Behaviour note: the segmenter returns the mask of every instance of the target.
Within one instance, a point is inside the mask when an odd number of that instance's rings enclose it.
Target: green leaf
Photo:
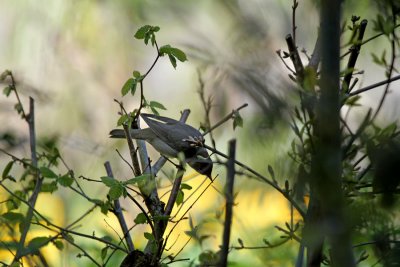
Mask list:
[[[108,187],[112,187],[118,184],[119,182],[115,179],[113,177],[103,176],[102,178],[101,176],[101,181]]]
[[[58,189],[57,185],[57,181],[53,181],[55,182],[47,183],[43,183],[41,188],[41,192],[47,192],[51,193],[57,190]]]
[[[131,78],[129,78],[125,83],[122,88],[121,91],[122,96],[124,96],[129,92],[131,92],[132,95],[134,95],[136,90],[137,82],[135,79]]]
[[[62,186],[67,187],[71,186],[74,180],[73,179],[70,175],[66,174],[62,176],[58,179],[58,183]]]
[[[361,106],[358,102],[357,104],[358,100],[362,97],[359,95],[355,95],[357,96],[350,97],[346,99],[345,104],[345,105],[352,106]]]
[[[147,223],[147,219],[144,213],[139,213],[134,220],[135,223],[138,224],[143,224]]]
[[[175,57],[171,56],[173,55],[168,54],[169,59],[173,67],[176,69],[177,64],[176,61]]]
[[[144,42],[147,46],[149,40],[151,36],[151,34],[146,34],[144,38]]]
[[[7,76],[11,75],[11,71],[7,70],[5,70],[5,72],[4,70],[0,76],[0,81],[4,81],[5,80]]]
[[[124,124],[129,120],[129,116],[127,114],[123,114],[118,120],[117,122],[117,126],[120,126]]]
[[[176,198],[176,202],[177,206],[178,206],[183,203],[184,198],[184,194],[182,190],[179,190]]]
[[[134,72],[133,70],[133,74],[132,74],[134,78],[139,78],[141,76],[140,72],[135,70]]]
[[[65,240],[66,240],[71,243],[74,243],[74,239],[72,235],[67,233],[66,232],[63,236]]]
[[[243,127],[243,120],[238,111],[235,111],[233,115],[233,129],[235,129],[237,127]]]
[[[137,39],[144,39],[149,30],[153,27],[149,25],[145,25],[138,29],[134,36]]]
[[[189,185],[184,183],[182,183],[181,186],[181,190],[185,189],[190,190],[193,188]]]
[[[270,175],[272,180],[275,180],[275,174],[273,169],[271,165],[268,165],[268,171]]]
[[[39,249],[40,248],[47,245],[49,242],[51,238],[52,237],[35,237],[29,242],[28,247],[28,248],[31,252],[32,253],[37,252]]]
[[[3,214],[0,216],[11,223],[15,223],[22,222],[24,219],[24,215],[20,213],[11,212],[7,212]]]
[[[14,107],[18,114],[22,114],[23,109],[21,103],[18,103],[14,105]]]
[[[124,191],[124,187],[119,183],[111,187],[108,193],[109,196],[111,200],[115,200],[122,196],[122,195]]]
[[[14,197],[12,197],[6,201],[6,205],[7,211],[9,211],[14,210],[19,208],[21,204],[21,201],[18,199]]]
[[[43,166],[39,168],[41,175],[46,178],[50,178],[53,179],[58,178],[58,175],[56,174],[50,169],[44,166]]]
[[[112,242],[112,237],[108,236],[110,235],[104,235],[106,236],[102,236],[101,239],[107,242]]]
[[[153,114],[158,115],[160,115],[158,111],[154,108],[152,107],[150,107],[151,110]]]
[[[166,110],[165,106],[162,104],[156,101],[150,101],[149,105],[151,108],[155,108],[159,109]]]
[[[101,259],[104,261],[107,255],[108,249],[110,247],[107,246],[105,247],[101,250]]]
[[[187,61],[187,57],[185,53],[181,50],[177,48],[171,47],[170,50],[170,54],[176,58],[180,61],[182,62]]]
[[[145,232],[144,235],[145,238],[150,241],[154,240],[154,237],[151,233]]]
[[[100,205],[101,212],[105,215],[107,215],[107,214],[109,210],[110,208],[111,210],[111,203],[108,201]]]
[[[53,243],[58,250],[62,251],[64,249],[64,245],[62,241],[58,240],[54,241],[53,242]]]
[[[6,179],[9,173],[10,172],[12,167],[14,163],[14,161],[10,161],[6,166],[3,171],[2,176],[3,179]]]
[[[11,86],[7,86],[3,89],[3,93],[7,98],[9,96],[12,90],[12,87]]]
[[[165,45],[161,47],[160,47],[159,52],[161,55],[162,56],[166,55],[164,54],[170,55],[171,53],[171,46],[169,45]]]
[[[145,174],[135,177],[123,182],[124,185],[127,185],[136,184],[147,180],[149,176],[148,174]]]

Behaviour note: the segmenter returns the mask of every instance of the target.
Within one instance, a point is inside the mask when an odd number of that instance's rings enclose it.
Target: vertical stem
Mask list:
[[[220,266],[223,267],[227,266],[227,260],[229,251],[230,235],[232,222],[233,208],[233,201],[234,203],[233,196],[234,181],[235,171],[235,160],[236,140],[234,139],[229,141],[229,156],[227,164],[227,179],[225,189],[226,206],[225,209],[225,218],[223,234],[223,242],[221,252],[221,259]]]
[[[27,212],[25,219],[23,223],[22,231],[17,250],[16,255],[14,259],[14,262],[18,261],[24,254],[24,245],[26,240],[27,234],[30,228],[31,223],[33,216],[33,210],[35,206],[36,202],[42,186],[43,178],[41,178],[39,173],[38,166],[36,150],[36,138],[35,129],[34,106],[34,100],[31,96],[29,99],[30,109],[29,115],[25,117],[29,127],[29,135],[31,154],[31,159],[32,165],[37,169],[33,169],[36,181],[34,190],[31,196],[28,201],[30,205]]]
[[[317,205],[321,207],[322,225],[322,231],[316,233],[316,238],[320,238],[325,235],[330,246],[331,254],[332,266],[355,266],[355,262],[351,247],[349,233],[343,212],[344,208],[344,199],[341,184],[341,176],[342,172],[341,163],[340,105],[339,95],[340,81],[339,75],[340,67],[340,22],[341,0],[321,1],[321,38],[322,44],[321,48],[322,58],[320,88],[321,94],[316,106],[315,136],[316,144],[315,154],[312,159],[310,188],[316,196]]]
[[[125,219],[123,215],[119,200],[117,199],[115,200],[114,201],[114,207],[115,211],[114,212],[118,220],[122,230],[124,239],[125,239],[128,246],[130,252],[134,251],[134,245],[131,238]],[[104,164],[107,174],[108,177],[114,178],[111,166],[109,161],[106,161]]]

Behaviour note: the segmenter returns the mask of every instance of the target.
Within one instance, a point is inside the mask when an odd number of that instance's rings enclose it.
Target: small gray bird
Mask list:
[[[149,127],[144,129],[130,129],[131,138],[144,140],[151,144],[158,152],[164,156],[174,158],[178,158],[178,153],[183,152],[187,163],[198,172],[212,179],[211,175],[213,164],[207,151],[202,145],[204,143],[204,139],[202,135],[198,130],[187,124],[170,118],[149,114],[140,114]],[[121,129],[115,129],[110,132],[110,138],[125,138],[125,132]]]

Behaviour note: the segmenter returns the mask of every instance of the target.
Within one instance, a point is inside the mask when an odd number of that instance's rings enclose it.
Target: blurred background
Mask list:
[[[0,70],[13,70],[24,105],[28,109],[28,95],[36,100],[36,125],[38,139],[56,139],[63,158],[76,175],[96,179],[106,175],[103,165],[104,161],[110,161],[116,177],[121,180],[133,178],[129,168],[116,153],[117,148],[125,158],[129,155],[124,142],[108,139],[108,132],[116,126],[119,108],[114,99],[122,101],[128,111],[138,107],[139,95],[121,97],[121,88],[134,69],[145,73],[156,57],[156,50],[133,37],[137,29],[145,24],[161,26],[157,39],[159,46],[169,44],[182,50],[188,55],[188,61],[173,68],[167,58],[162,58],[144,82],[146,99],[161,102],[167,109],[162,115],[178,119],[182,110],[189,108],[191,112],[188,123],[197,128],[204,119],[205,114],[199,95],[199,73],[203,82],[206,97],[212,97],[211,123],[215,123],[234,109],[245,103],[250,105],[240,112],[244,120],[243,128],[233,129],[231,121],[214,131],[217,149],[226,153],[228,139],[237,138],[239,160],[268,176],[267,166],[271,165],[281,186],[294,173],[292,160],[287,155],[293,135],[290,131],[288,109],[297,103],[297,98],[286,69],[274,51],[281,49],[286,51],[285,35],[292,32],[292,1],[286,0],[155,1],[125,0],[116,1],[96,0],[9,1],[3,0],[0,4]],[[232,239],[232,244],[239,245],[236,239],[241,238],[246,246],[264,246],[263,238],[272,243],[279,240],[280,233],[274,229],[274,225],[283,225],[289,219],[290,209],[285,199],[267,185],[239,175],[236,179],[236,193]],[[213,175],[219,175],[213,187],[204,194],[189,213],[201,235],[209,235],[200,245],[192,239],[178,257],[193,260],[204,250],[217,250],[221,242],[222,219],[220,215],[224,206],[223,190],[225,171],[224,165],[215,165]],[[66,225],[86,212],[90,204],[70,190],[62,189],[53,194],[44,194],[39,199],[38,208],[57,224]],[[297,254],[298,243],[289,243],[274,249],[250,250],[233,250],[229,258],[238,266],[292,266]],[[3,94],[0,98],[0,134],[15,133],[17,146],[11,152],[20,157],[28,157],[29,153],[27,126],[14,111],[15,96],[6,98]],[[318,13],[315,1],[300,1],[297,13],[297,45],[311,55],[318,30]],[[121,232],[113,214],[105,216],[97,209],[75,230],[89,234],[117,236]],[[50,266],[91,266],[90,260],[77,258],[78,250],[68,246],[61,253],[50,244],[46,249]],[[358,63],[364,67],[366,75],[360,76],[360,84],[366,85],[384,79],[384,70],[371,65],[370,52],[381,48],[379,39],[373,47],[366,45]],[[189,238],[183,233],[190,229],[188,220],[183,220],[175,230],[170,240],[168,253],[177,253]],[[363,18],[370,19],[375,15],[368,8],[370,1],[347,1],[343,18],[349,20],[355,11]],[[387,100],[388,104],[381,113],[381,122],[393,121],[398,116],[398,93],[393,92]],[[107,187],[82,180],[81,184],[88,195],[101,199],[106,197]],[[150,229],[138,225],[131,231],[136,247],[143,248],[145,240],[142,233]],[[139,210],[126,198],[122,203],[130,227]],[[190,170],[184,177],[185,182],[197,189],[204,179]],[[174,168],[168,163],[158,185],[167,192],[172,182],[165,178]],[[91,240],[80,239],[95,257],[99,257],[101,247]],[[375,107],[379,89],[362,97],[362,102],[368,106]],[[365,114],[366,107],[351,114],[354,121]],[[7,261],[11,254],[4,249],[0,254],[0,260]],[[0,170],[10,159],[0,154]],[[116,265],[125,256],[118,253],[113,259]],[[188,266],[190,261],[181,261],[172,266]],[[151,151],[152,160],[157,160],[157,153]],[[35,234],[46,235],[40,227]],[[368,27],[365,36],[372,36]],[[8,238],[0,233],[1,240]],[[60,166],[60,173],[67,171]]]

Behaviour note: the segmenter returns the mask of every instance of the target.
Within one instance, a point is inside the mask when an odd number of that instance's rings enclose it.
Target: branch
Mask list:
[[[151,228],[153,233],[155,232],[154,226],[152,222],[150,217],[149,217],[147,213],[137,200],[130,194],[128,193],[127,195],[137,206],[142,212],[146,218]]]
[[[349,97],[360,94],[361,93],[368,91],[377,87],[379,87],[383,85],[387,84],[400,79],[400,75],[394,77],[383,81],[379,82],[376,83],[365,87],[357,90],[348,94]]]
[[[233,191],[234,186],[235,166],[236,142],[235,138],[229,142],[229,158],[227,164],[227,180],[225,188],[225,196],[226,200],[224,228],[223,233],[223,240],[221,251],[221,259],[220,266],[223,267],[227,266],[229,249],[230,237],[231,228],[232,224],[233,206],[234,202]]]
[[[350,49],[351,53],[348,61],[347,68],[347,73],[344,78],[342,84],[342,91],[349,93],[350,92],[350,88],[349,88],[351,80],[357,59],[360,52],[361,46],[365,31],[368,21],[364,19],[365,20],[362,20],[360,24],[357,42]]]
[[[361,46],[377,38],[386,34],[386,33],[381,32],[383,33],[381,33],[377,34],[369,38],[361,43]],[[340,56],[341,59],[351,53],[351,51],[347,51],[347,52]],[[400,28],[400,24],[396,24],[398,25],[395,25],[394,29],[398,28],[399,26]]]
[[[170,216],[174,205],[178,194],[180,189],[180,187],[182,180],[184,172],[182,170],[178,169],[177,176],[174,181],[172,189],[164,212],[164,215]]]
[[[343,193],[341,176],[342,172],[340,121],[340,101],[338,88],[340,87],[340,22],[341,0],[335,0],[331,1],[322,1],[320,10],[321,30],[321,78],[319,84],[321,89],[320,96],[316,104],[316,119],[313,123],[315,140],[315,152],[311,159],[310,191],[312,198],[310,196],[309,213],[306,225],[310,230],[309,234],[304,236],[309,238],[310,244],[307,249],[309,256],[313,255],[318,257],[308,257],[307,263],[320,265],[321,245],[326,236],[331,249],[332,266],[355,266],[354,256],[351,247],[347,221],[344,212],[345,203]],[[320,206],[322,218],[317,217]],[[320,225],[311,224],[315,221],[321,221]],[[313,200],[316,209],[314,214],[312,207]],[[315,230],[316,226],[321,227],[322,231]]]
[[[21,197],[17,195],[10,190],[0,182],[0,186],[11,195],[23,203],[43,220],[46,224],[51,226],[63,232],[65,232],[79,236],[85,237],[91,239],[96,240],[105,244],[106,244],[115,249],[117,249],[127,253],[126,249],[115,244],[105,239],[94,236],[81,233],[65,228],[63,228],[53,223],[39,212],[27,201]],[[66,227],[69,227],[73,224],[70,224],[70,225]],[[25,253],[25,251],[22,252]]]
[[[296,10],[298,6],[298,2],[295,0],[293,0],[292,13],[292,32],[294,44],[296,44],[296,28],[297,30],[296,21]]]
[[[29,134],[31,154],[31,158],[32,164],[35,168],[34,170],[36,183],[34,190],[31,196],[28,201],[29,205],[26,217],[23,224],[22,231],[17,250],[16,255],[13,261],[14,262],[18,261],[22,256],[25,246],[24,246],[27,235],[29,231],[34,212],[33,210],[35,206],[38,196],[41,190],[43,179],[40,175],[38,168],[38,165],[36,151],[36,140],[34,114],[34,100],[31,96],[29,99],[30,109],[28,116],[24,116],[27,122],[29,127]]]
[[[303,64],[300,57],[295,43],[291,35],[292,34],[288,34],[285,39],[286,39],[287,44],[289,52],[290,57],[295,68],[296,74],[296,76],[298,77],[298,81],[301,85],[303,83],[304,75],[304,69]]]
[[[235,110],[234,110],[229,114],[225,117],[219,122],[209,129],[203,133],[203,136],[207,135],[209,133],[227,121],[233,117],[235,113],[244,108],[248,106],[248,104],[246,103],[244,104]]]
[[[125,239],[129,249],[129,253],[135,249],[130,235],[129,232],[125,219],[123,215],[120,203],[118,199],[117,199],[115,200],[114,201],[114,213],[116,216],[118,220],[122,230],[123,234],[123,236]],[[107,174],[108,177],[114,178],[110,162],[106,161],[104,164]]]

